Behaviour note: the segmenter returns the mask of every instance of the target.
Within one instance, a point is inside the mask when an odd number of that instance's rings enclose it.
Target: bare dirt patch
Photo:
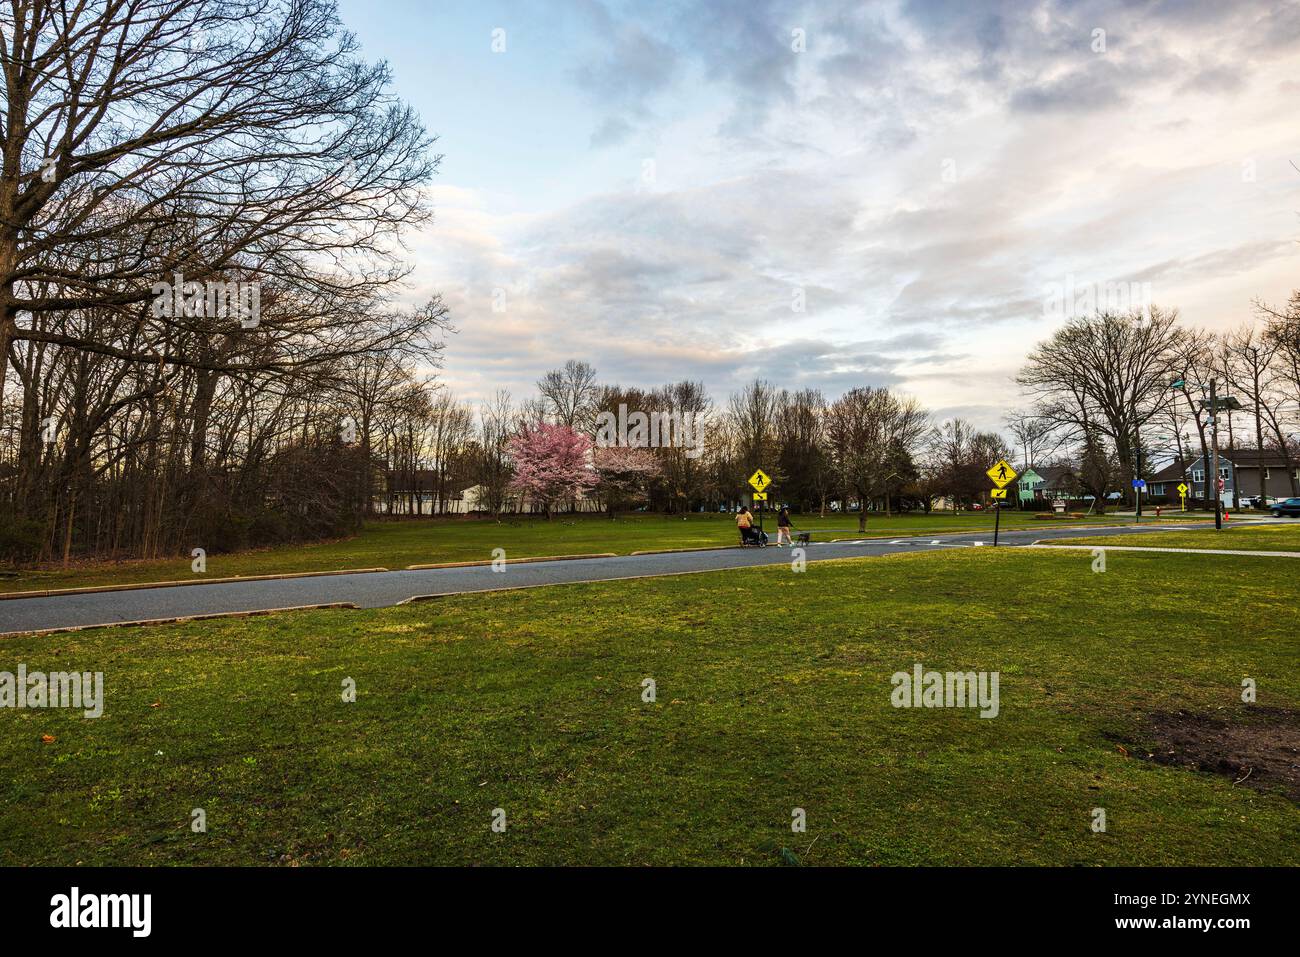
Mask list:
[[[1300,712],[1283,709],[1255,707],[1222,716],[1181,712],[1157,713],[1150,716],[1140,744],[1130,746],[1135,755],[1161,764],[1217,774],[1231,778],[1234,784],[1267,791],[1280,790],[1294,802],[1300,803]]]

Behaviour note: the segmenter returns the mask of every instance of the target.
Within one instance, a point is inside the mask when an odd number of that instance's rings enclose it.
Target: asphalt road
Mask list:
[[[771,546],[764,548],[726,549],[608,558],[513,564],[498,572],[483,566],[221,583],[6,600],[0,601],[0,636],[51,629],[112,624],[347,602],[362,607],[388,607],[416,597],[625,578],[659,576],[789,563],[790,550]],[[984,533],[813,543],[806,551],[807,561],[873,557],[895,553],[992,546],[992,530]],[[1001,533],[999,544],[1015,548],[1060,538],[1188,529],[1188,525],[1144,524],[1140,527],[1036,528]]]

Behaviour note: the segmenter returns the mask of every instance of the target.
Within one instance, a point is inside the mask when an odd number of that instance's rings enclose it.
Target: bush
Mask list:
[[[45,536],[45,528],[40,522],[31,519],[0,520],[0,560],[18,564],[33,563],[39,556]]]

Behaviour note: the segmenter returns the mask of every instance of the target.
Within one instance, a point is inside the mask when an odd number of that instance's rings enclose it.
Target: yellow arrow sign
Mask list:
[[[757,469],[749,479],[749,484],[758,492],[764,492],[767,487],[771,484],[771,478],[765,473],[761,469]]]
[[[751,496],[753,501],[758,502],[765,502],[769,499],[767,493],[759,492],[754,492]]]
[[[990,468],[986,473],[990,478],[999,488],[1003,488],[1016,478],[1017,474],[1013,467],[1005,460],[1001,460]]]
[[[1008,491],[1005,487],[1000,489],[993,489],[990,494],[992,499],[1007,499]]]

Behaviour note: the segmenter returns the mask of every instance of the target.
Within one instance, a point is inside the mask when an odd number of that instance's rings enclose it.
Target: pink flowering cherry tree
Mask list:
[[[569,499],[575,499],[598,483],[599,476],[591,465],[592,440],[567,426],[542,423],[532,427],[526,427],[509,440],[508,449],[514,462],[515,474],[510,486],[511,491],[527,497],[529,501],[542,506],[545,516],[549,521],[555,505]]]

